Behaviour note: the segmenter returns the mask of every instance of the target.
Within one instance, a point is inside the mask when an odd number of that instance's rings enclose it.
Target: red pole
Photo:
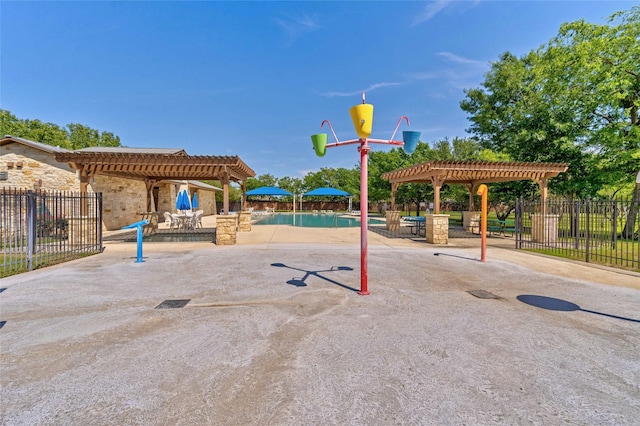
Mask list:
[[[361,224],[361,288],[358,294],[363,295],[369,295],[368,287],[367,254],[368,247],[367,236],[368,214],[368,153],[370,149],[366,139],[360,139],[361,144],[359,148],[360,154],[361,177],[360,186],[360,202]]]

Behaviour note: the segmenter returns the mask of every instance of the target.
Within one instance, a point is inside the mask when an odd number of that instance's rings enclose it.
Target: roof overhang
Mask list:
[[[429,161],[420,164],[382,174],[382,178],[394,183],[433,183],[434,181],[472,185],[487,183],[520,180],[533,180],[537,182],[544,181],[566,171],[569,165],[564,163],[501,162],[471,161]]]
[[[225,178],[236,182],[245,181],[249,177],[255,177],[255,172],[250,168],[237,156],[190,156],[183,153],[176,154],[103,152],[56,152],[56,161],[65,162],[86,176],[103,175],[142,180],[165,180],[169,179],[184,180],[221,180]]]

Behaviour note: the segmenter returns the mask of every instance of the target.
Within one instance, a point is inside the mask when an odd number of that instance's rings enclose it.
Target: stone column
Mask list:
[[[541,243],[548,245],[555,245],[557,241],[559,216],[557,215],[551,215],[531,214],[532,228],[532,242]]]
[[[80,216],[76,217],[72,217],[68,218],[68,226],[67,230],[68,234],[68,241],[71,246],[78,246],[99,244],[97,233],[98,229],[97,218],[84,216]]]
[[[236,241],[237,215],[216,215],[216,245],[235,245]]]
[[[478,234],[479,234],[480,223],[481,215],[481,211],[462,211],[463,228],[468,232],[472,232]]]
[[[441,214],[430,214],[426,215],[425,234],[427,242],[434,244],[448,244],[448,227],[449,215]]]
[[[387,212],[386,210],[386,230],[396,232],[398,232],[400,228],[400,213],[401,212],[397,211],[388,210]]]
[[[250,232],[251,230],[251,212],[249,211],[241,211],[239,214],[238,232]]]

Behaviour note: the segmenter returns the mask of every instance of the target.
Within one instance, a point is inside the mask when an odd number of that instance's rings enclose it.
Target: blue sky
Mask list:
[[[375,108],[372,138],[389,139],[401,115],[409,116],[411,127],[403,123],[399,130],[421,130],[421,141],[432,143],[440,139],[466,136],[469,121],[459,106],[465,89],[478,87],[491,62],[507,51],[520,56],[553,38],[562,23],[581,19],[602,24],[614,11],[631,9],[634,1],[331,1],[315,2],[293,1],[197,1],[189,2],[139,1],[34,2],[1,0],[0,5],[0,107],[23,119],[36,119],[61,125],[79,123],[120,136],[123,146],[182,148],[192,155],[238,155],[259,175],[300,177],[324,167],[354,167],[360,158],[355,145],[329,149],[325,157],[315,157],[309,135],[320,132],[321,121],[329,119],[341,141],[356,138],[348,109],[361,102],[361,92]],[[391,147],[374,144],[375,150]]]

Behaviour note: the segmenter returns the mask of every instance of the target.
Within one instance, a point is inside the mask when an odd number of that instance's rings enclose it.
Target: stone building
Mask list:
[[[12,188],[30,190],[63,191],[76,192],[80,190],[80,172],[66,162],[56,161],[56,155],[63,153],[91,152],[106,153],[186,155],[182,149],[170,149],[108,148],[94,147],[73,151],[17,137],[7,136],[0,138],[0,188]],[[147,209],[147,190],[144,180],[110,175],[97,174],[90,179],[86,188],[87,192],[103,192],[103,222],[102,226],[104,230],[116,230],[128,224],[141,220]],[[216,193],[222,189],[194,180],[184,180],[168,179],[156,182],[151,190],[153,195],[152,211],[158,212],[161,218],[164,212],[176,212],[175,201],[178,193],[186,189],[191,197],[197,193],[199,208],[203,210],[205,215],[217,214]]]

